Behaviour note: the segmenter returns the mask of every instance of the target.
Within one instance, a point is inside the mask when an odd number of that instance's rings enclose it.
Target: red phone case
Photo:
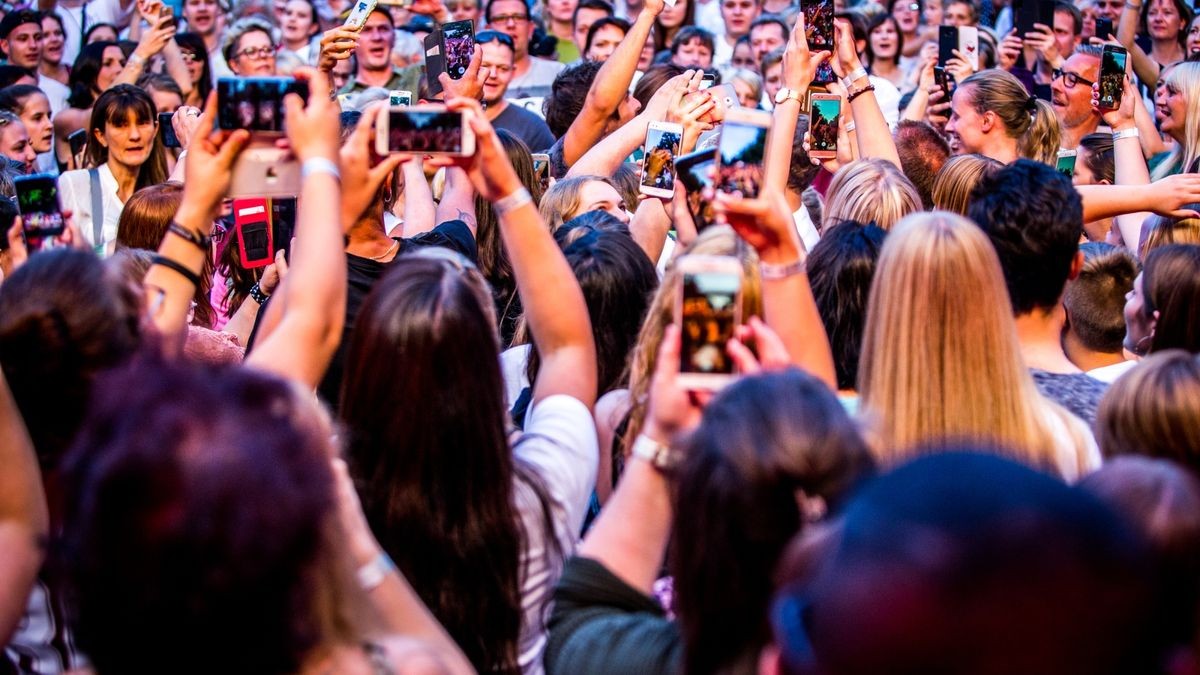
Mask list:
[[[246,269],[265,267],[273,262],[274,252],[271,217],[271,204],[268,198],[233,199],[232,206],[241,262]],[[256,232],[265,229],[266,244],[265,255],[254,245],[248,253],[246,243],[246,229]]]

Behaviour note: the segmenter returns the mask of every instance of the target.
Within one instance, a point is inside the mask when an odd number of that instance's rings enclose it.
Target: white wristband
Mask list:
[[[840,81],[847,90],[851,87],[852,83],[861,78],[868,76],[868,72],[864,67],[861,66],[850,73]]]
[[[316,173],[324,173],[330,175],[336,180],[340,182],[341,179],[339,166],[333,161],[324,157],[315,157],[305,160],[302,166],[301,175],[303,180]]]
[[[1114,142],[1126,138],[1140,138],[1140,130],[1136,127],[1132,127],[1121,131],[1113,131],[1112,137]]]
[[[500,199],[493,203],[493,207],[495,212],[498,217],[504,216],[507,213],[512,211],[533,201],[531,195],[527,189],[521,187],[507,196]]]

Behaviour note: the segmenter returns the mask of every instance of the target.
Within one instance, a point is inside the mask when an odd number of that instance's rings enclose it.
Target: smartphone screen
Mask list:
[[[1073,177],[1076,163],[1077,155],[1076,151],[1065,150],[1058,153],[1056,164],[1056,170],[1061,173],[1069,177]]]
[[[412,104],[412,92],[404,90],[393,90],[389,92],[389,106],[406,106]]]
[[[955,58],[954,52],[958,47],[958,28],[954,26],[939,26],[938,53],[938,65],[945,66],[951,59]]]
[[[388,147],[389,152],[417,152],[459,154],[463,149],[463,118],[461,112],[405,110],[389,110]]]
[[[1097,18],[1095,21],[1095,37],[1105,40],[1109,39],[1109,36],[1115,34],[1113,23],[1111,19],[1103,18]]]
[[[298,93],[306,102],[308,98],[308,87],[306,82],[286,77],[263,77],[239,78],[222,78],[218,80],[218,127],[226,130],[245,129],[255,132],[280,133],[285,130],[285,108],[283,101],[287,93]]]
[[[697,231],[702,231],[714,222],[715,214],[711,201],[703,199],[702,194],[703,189],[712,185],[711,172],[716,159],[712,150],[702,150],[676,158],[675,167],[679,179],[686,189],[686,201]]]
[[[733,375],[734,370],[733,363],[726,351],[726,343],[733,338],[737,315],[737,300],[741,282],[740,275],[726,272],[710,271],[684,272],[682,276],[682,297],[680,323],[682,336],[680,373]]]
[[[1100,75],[1098,108],[1112,110],[1118,108],[1122,101],[1123,82],[1126,68],[1127,53],[1124,48],[1111,45],[1107,45],[1103,48]]]
[[[68,135],[67,139],[72,155],[78,155],[84,148],[86,144],[87,134],[86,129],[80,129]]]
[[[682,138],[682,130],[677,128],[669,129],[652,124],[647,131],[641,186],[668,193],[673,192],[675,175],[674,160],[679,151]]]
[[[760,191],[768,128],[737,122],[728,121],[723,125],[718,144],[719,163],[716,188],[727,193],[740,192],[745,198],[756,198]]]
[[[549,189],[549,155],[545,153],[533,153],[531,156],[534,172],[539,182],[543,193]]]
[[[827,98],[814,96],[811,100],[810,129],[812,140],[810,155],[817,158],[831,158],[836,156],[838,135],[838,120],[841,102],[839,97]]]
[[[171,148],[181,147],[179,140],[173,127],[172,120],[174,113],[158,113],[159,136],[161,143],[164,147]]]
[[[445,69],[451,79],[458,80],[464,76],[469,66],[474,47],[474,29],[472,20],[465,20],[447,23],[442,26],[443,44],[443,52],[445,59]]]
[[[58,197],[58,192],[55,178],[47,173],[29,176],[18,176],[13,178],[17,200],[17,207],[22,219],[26,243],[31,251],[40,250],[44,241],[48,238],[61,235],[65,228]]]
[[[802,7],[805,17],[806,37],[810,48],[814,50],[825,49],[831,49],[834,44],[834,4],[832,0],[802,0]]]

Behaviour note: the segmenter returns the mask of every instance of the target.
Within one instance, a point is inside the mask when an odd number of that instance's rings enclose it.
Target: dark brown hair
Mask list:
[[[98,167],[108,162],[108,149],[98,140],[110,124],[117,128],[129,124],[129,114],[133,114],[137,124],[153,123],[157,131],[157,114],[153,99],[143,90],[131,84],[119,84],[102,93],[95,102],[89,124],[84,164],[89,167]],[[139,168],[135,190],[164,182],[168,178],[165,154],[157,133],[153,133],[147,141],[151,148],[148,158]]]

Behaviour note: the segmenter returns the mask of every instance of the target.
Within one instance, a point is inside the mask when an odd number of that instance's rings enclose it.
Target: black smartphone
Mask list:
[[[162,147],[173,148],[182,147],[173,127],[172,120],[174,113],[158,113],[159,136]]]
[[[439,77],[441,73],[446,72],[446,59],[442,47],[441,30],[435,29],[424,38],[425,58],[425,74],[428,93],[428,98],[432,99],[442,94],[443,90]]]
[[[1108,40],[1110,36],[1115,34],[1115,29],[1112,20],[1107,18],[1097,18],[1095,21],[1095,37],[1099,38],[1103,40]]]
[[[1127,52],[1123,47],[1112,45],[1105,45],[1102,54],[1100,73],[1098,108],[1106,110],[1114,110],[1120,107],[1122,100],[1123,83],[1126,70]]]
[[[1033,83],[1032,95],[1036,98],[1048,102],[1052,102],[1052,89],[1050,84]]]
[[[1037,7],[1037,14],[1036,16],[1037,22],[1048,27],[1053,31],[1055,9],[1058,3],[1054,0],[1039,0]]]
[[[802,0],[802,7],[805,17],[806,36],[809,47],[814,50],[825,49],[831,49],[834,44],[834,5],[833,0]]]
[[[1017,36],[1023,38],[1029,33],[1034,32],[1034,25],[1038,20],[1038,4],[1041,0],[1013,0],[1014,4],[1015,25],[1017,32]]]
[[[934,71],[935,83],[941,87],[944,93],[944,99],[938,103],[949,102],[952,96],[954,80],[953,75],[942,66],[935,66]]]
[[[700,89],[702,90],[710,88],[716,84],[716,74],[707,72],[703,76],[700,84]]]
[[[675,169],[678,177],[686,189],[686,201],[697,231],[702,231],[715,222],[715,213],[711,201],[703,199],[702,191],[712,185],[712,172],[715,165],[715,154],[712,149],[704,149],[680,156],[675,159]]]
[[[462,78],[466,73],[472,57],[474,46],[474,23],[471,19],[447,23],[442,25],[442,50],[445,60],[445,69],[451,79],[457,80]]]
[[[290,255],[290,244],[294,235],[297,215],[297,197],[277,197],[270,200],[272,218],[271,219],[273,249],[276,253],[281,250],[285,252],[285,258]]]
[[[67,141],[69,145],[72,156],[78,155],[84,148],[86,144],[87,134],[86,129],[81,129],[71,133],[67,137]]]
[[[218,128],[227,130],[244,129],[257,133],[280,134],[285,130],[285,114],[284,97],[290,93],[296,93],[307,103],[309,92],[307,82],[288,77],[232,77],[218,79]]]
[[[7,234],[12,227],[18,214],[17,206],[14,200],[0,195],[0,251],[8,250],[9,246]]]
[[[17,176],[13,178],[17,200],[17,207],[22,218],[25,240],[30,253],[41,250],[46,240],[62,234],[65,229],[65,224],[61,211],[55,177],[49,174],[39,174],[27,176]]]
[[[959,41],[958,28],[955,26],[939,26],[938,49],[938,65],[945,66],[951,59],[955,58],[954,50],[958,48]]]

